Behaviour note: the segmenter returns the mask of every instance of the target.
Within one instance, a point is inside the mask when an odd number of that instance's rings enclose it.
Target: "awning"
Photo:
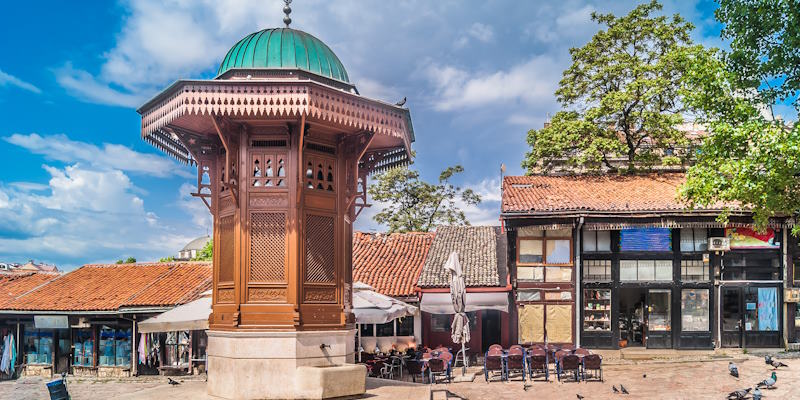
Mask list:
[[[466,292],[466,312],[482,310],[495,310],[504,312],[508,312],[508,292]],[[450,292],[446,293],[422,293],[422,298],[420,304],[420,309],[424,312],[436,314],[454,314]]]
[[[353,285],[353,311],[357,323],[370,324],[381,324],[389,322],[397,318],[414,315],[417,311],[417,308],[394,298],[375,292],[373,288],[361,282],[355,282]]]
[[[137,331],[143,333],[162,332],[192,330],[208,330],[208,317],[211,312],[212,300],[210,296],[206,296],[186,304],[182,305],[143,321],[139,323]]]

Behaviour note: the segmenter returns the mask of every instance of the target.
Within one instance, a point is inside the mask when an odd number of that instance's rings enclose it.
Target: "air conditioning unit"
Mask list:
[[[708,240],[708,250],[716,252],[726,251],[730,251],[730,239],[726,237],[709,237]]]

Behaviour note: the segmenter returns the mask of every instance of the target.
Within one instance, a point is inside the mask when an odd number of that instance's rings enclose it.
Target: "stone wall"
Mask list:
[[[113,367],[109,366],[105,367],[100,365],[97,369],[97,377],[102,378],[115,378],[130,377],[130,369],[126,367]]]
[[[23,370],[20,376],[39,376],[45,378],[52,378],[52,365],[47,365],[25,365]]]

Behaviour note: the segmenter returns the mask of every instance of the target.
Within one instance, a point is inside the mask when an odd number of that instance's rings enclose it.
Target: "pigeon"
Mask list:
[[[617,386],[612,385],[612,389],[614,393],[619,393],[619,390],[615,387]]]
[[[579,400],[583,400],[584,398],[585,397],[579,394],[576,394],[577,399]]]
[[[757,386],[753,392],[753,400],[761,400],[762,398],[762,394],[759,388]]]
[[[768,389],[772,389],[774,386],[777,380],[777,376],[775,372],[773,370],[771,377],[768,378],[758,383],[757,382],[756,388],[764,387]]]
[[[395,104],[395,105],[400,107],[404,106],[407,100],[407,99],[405,96],[404,98],[396,103]]]
[[[771,356],[769,355],[765,355],[765,364],[770,365],[771,365],[773,360]]]
[[[623,394],[629,394],[629,393],[625,387],[621,384],[620,385],[620,389]]]
[[[780,367],[787,367],[788,369],[788,365],[776,360],[772,360],[771,362],[771,366],[775,369],[777,369]]]
[[[732,400],[740,400],[745,398],[749,393],[752,389],[753,388],[745,388],[747,389],[742,389],[732,392],[728,394],[727,399]]]
[[[176,381],[171,378],[168,378],[168,383],[171,385],[180,385],[180,383]]]
[[[738,368],[736,364],[730,361],[728,367],[730,375],[734,376],[734,377],[738,378],[739,376]]]

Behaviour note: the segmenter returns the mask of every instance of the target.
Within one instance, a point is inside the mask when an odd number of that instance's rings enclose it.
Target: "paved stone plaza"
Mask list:
[[[588,399],[723,399],[728,392],[753,385],[769,376],[771,369],[763,363],[763,359],[755,356],[742,356],[735,359],[740,369],[740,380],[728,375],[727,364],[730,359],[673,362],[657,361],[617,362],[605,368],[605,382],[574,383],[542,382],[528,382],[527,391],[521,381],[485,383],[478,367],[470,369],[479,373],[473,383],[463,383],[441,384],[433,386],[433,399],[541,399],[576,399],[576,393]],[[156,399],[214,399],[207,395],[204,380],[186,378],[181,385],[171,386],[166,383],[166,378],[146,378],[119,380],[71,380],[68,388],[73,399],[122,399],[133,400]],[[375,400],[426,399],[431,398],[428,385],[368,379],[368,390],[366,395],[359,398]],[[778,382],[774,390],[763,390],[765,400],[800,399],[800,359],[785,360],[791,367],[778,371]],[[0,382],[0,400],[36,400],[48,398],[43,379],[35,378],[24,378],[16,381]],[[632,393],[628,396],[613,393],[611,387],[623,385]]]

